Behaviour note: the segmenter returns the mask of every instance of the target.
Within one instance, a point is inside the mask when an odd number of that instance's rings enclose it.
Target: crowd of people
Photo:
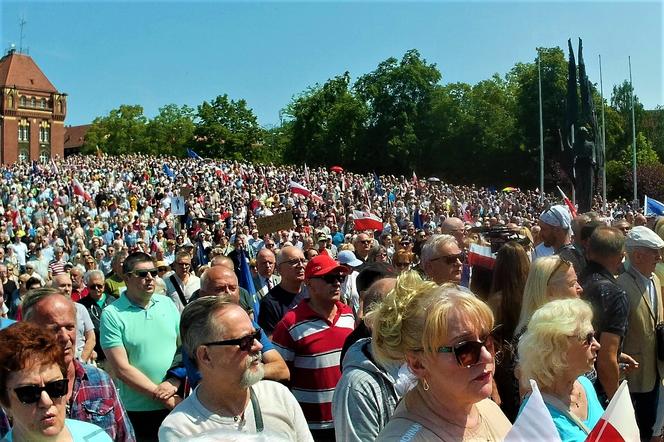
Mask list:
[[[500,190],[447,184],[434,177],[424,178],[351,174],[344,170],[140,156],[109,157],[101,155],[72,157],[43,164],[16,164],[0,168],[0,367],[0,436],[7,440],[233,440],[241,436],[265,440],[368,441],[503,440],[530,397],[530,380],[536,381],[562,441],[584,441],[624,378],[628,383],[642,440],[662,440],[664,420],[664,302],[662,298],[664,218],[649,218],[622,202],[596,203],[596,212],[574,215],[553,196],[515,189]],[[367,219],[381,227],[365,228]],[[292,215],[283,226],[282,212]],[[279,225],[264,222],[279,217]]]

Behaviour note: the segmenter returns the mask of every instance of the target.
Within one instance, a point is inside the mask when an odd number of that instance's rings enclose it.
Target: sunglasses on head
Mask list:
[[[334,273],[336,274],[329,274],[317,277],[316,278],[322,280],[328,284],[341,283],[345,280],[345,275]]]
[[[568,268],[572,267],[572,263],[568,261],[563,258],[559,257],[560,261],[556,266],[553,271],[550,275],[547,281],[548,286],[550,282],[553,277],[564,265]]]
[[[230,346],[235,345],[239,346],[240,350],[247,352],[250,352],[254,344],[254,341],[260,341],[262,334],[261,329],[257,329],[254,333],[248,335],[241,338],[205,343],[202,345],[209,346]]]
[[[462,253],[451,255],[446,255],[437,257],[431,260],[431,262],[442,260],[447,264],[450,265],[454,264],[458,261],[457,260],[463,263],[466,257],[465,252],[460,252]]]
[[[47,383],[43,386],[33,385],[28,385],[15,388],[14,391],[19,401],[24,404],[33,404],[39,401],[41,397],[41,393],[44,391],[48,394],[51,399],[61,398],[66,395],[68,387],[68,379],[62,379]]]
[[[148,274],[154,278],[158,275],[158,270],[156,269],[152,269],[148,270],[137,270],[130,272],[132,274],[140,278],[144,278],[148,276]]]
[[[463,341],[458,343],[453,346],[445,346],[437,348],[438,353],[453,353],[459,366],[467,368],[479,363],[482,348],[485,347],[493,355],[495,355],[495,343],[496,339],[495,334],[499,327],[495,327],[491,332],[482,339],[478,341]]]

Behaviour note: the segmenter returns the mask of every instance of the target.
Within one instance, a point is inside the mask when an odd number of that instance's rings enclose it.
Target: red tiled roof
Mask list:
[[[89,123],[88,125],[72,126],[66,126],[64,136],[64,149],[78,148],[83,146],[85,140],[85,136],[91,125]]]
[[[0,87],[6,86],[11,87],[15,86],[18,88],[48,92],[58,92],[54,86],[35,63],[30,56],[13,52],[6,55],[0,60]]]

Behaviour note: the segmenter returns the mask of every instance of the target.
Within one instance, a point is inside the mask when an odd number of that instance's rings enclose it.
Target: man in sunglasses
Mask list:
[[[63,350],[68,382],[67,403],[67,418],[93,423],[103,428],[112,439],[118,441],[136,441],[133,428],[123,405],[118,397],[116,387],[107,373],[91,365],[84,364],[75,359],[76,337],[76,310],[71,299],[54,287],[33,289],[23,301],[23,317],[25,321],[32,322],[53,332]],[[4,412],[0,407],[0,438],[9,430],[1,424],[7,420],[3,418]]]
[[[426,276],[437,284],[452,283],[460,286],[461,281],[463,264],[465,260],[465,255],[460,248],[454,236],[442,234],[440,235],[434,235],[426,242],[422,248],[421,259],[421,266]],[[461,287],[462,290],[468,290],[464,287]]]
[[[237,432],[250,433],[280,434],[288,440],[312,441],[302,410],[289,390],[279,383],[263,380],[264,368],[261,358],[261,330],[257,329],[243,309],[221,296],[206,296],[189,303],[182,314],[181,331],[184,347],[191,356],[201,375],[200,382],[191,395],[178,405],[164,421],[159,430],[159,441],[166,442],[186,440],[194,436],[215,432],[218,438],[224,439],[217,431],[226,430],[226,436],[235,436]]]
[[[373,246],[374,242],[372,237],[365,233],[359,233],[355,239],[353,243],[355,250],[355,254],[357,258],[363,262],[366,262],[369,252]]]
[[[96,362],[101,368],[106,359],[101,347],[100,334],[100,321],[102,310],[116,299],[104,293],[105,282],[104,273],[100,270],[90,270],[84,274],[83,279],[88,291],[88,295],[77,302],[82,305],[87,309],[94,327],[95,339],[94,353],[96,353]]]
[[[101,346],[106,356],[108,364],[117,377],[120,396],[127,410],[139,440],[155,440],[159,426],[170,410],[175,406],[177,386],[163,381],[177,351],[180,315],[173,302],[166,296],[153,296],[158,272],[151,257],[143,252],[134,252],[125,259],[122,270],[127,289],[118,300],[103,310],[100,323],[101,339]]]
[[[334,389],[341,376],[340,365],[340,353],[346,338],[353,331],[355,320],[351,309],[340,301],[341,295],[341,284],[347,272],[346,268],[326,254],[321,254],[311,259],[307,264],[304,271],[305,283],[309,292],[309,299],[302,300],[294,309],[289,311],[277,325],[272,336],[273,343],[286,362],[291,374],[290,386],[294,396],[302,406],[314,439],[318,441],[334,441],[335,437],[332,417],[330,392]]]

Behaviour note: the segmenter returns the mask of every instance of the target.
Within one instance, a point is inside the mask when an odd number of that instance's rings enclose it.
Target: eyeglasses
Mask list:
[[[598,334],[594,331],[592,331],[587,333],[585,337],[581,338],[580,338],[585,346],[591,346],[594,340],[599,342],[599,338]]]
[[[486,337],[478,341],[464,341],[452,346],[438,347],[438,353],[453,353],[457,361],[458,365],[463,367],[468,368],[478,363],[481,355],[482,346],[484,347],[493,355],[495,355],[495,335],[499,327],[495,327]]]
[[[41,393],[44,391],[53,399],[62,397],[66,395],[68,387],[68,379],[62,379],[47,383],[43,386],[33,385],[28,385],[15,388],[14,391],[19,401],[24,404],[33,404],[39,401],[41,397]]]
[[[563,265],[566,265],[568,270],[572,265],[572,263],[559,256],[560,261],[554,269],[552,273],[550,275],[547,281],[547,286],[548,286],[551,280],[556,273],[561,269]]]
[[[158,271],[161,272],[165,272],[169,270],[169,267],[158,267]]]
[[[259,328],[253,333],[243,337],[242,338],[232,339],[221,341],[217,341],[201,344],[207,346],[228,346],[235,345],[239,346],[240,350],[247,352],[251,351],[255,341],[260,341],[262,334],[262,330]]]
[[[340,283],[344,281],[345,277],[345,275],[334,273],[336,274],[329,274],[317,277],[316,278],[316,279],[320,279],[327,283],[328,284]]]
[[[295,258],[295,259],[288,260],[283,262],[285,264],[287,264],[294,267],[300,265],[306,265],[306,262],[308,262],[304,259]]]
[[[96,290],[100,290],[104,288],[104,286],[100,284],[91,284],[93,285],[88,285],[88,288],[91,289]]]
[[[184,267],[190,267],[191,265],[191,263],[185,262],[176,262],[176,264]]]
[[[367,244],[369,244],[373,242],[372,240],[363,240],[359,242],[366,245]]]
[[[456,264],[457,260],[463,263],[466,257],[466,253],[462,252],[461,253],[452,255],[445,255],[434,258],[429,261],[432,262],[440,260],[444,260],[445,263],[449,265]]]
[[[154,278],[158,275],[158,270],[156,269],[152,269],[148,270],[136,270],[128,273],[132,274],[137,277],[141,278],[145,278],[149,275]]]

